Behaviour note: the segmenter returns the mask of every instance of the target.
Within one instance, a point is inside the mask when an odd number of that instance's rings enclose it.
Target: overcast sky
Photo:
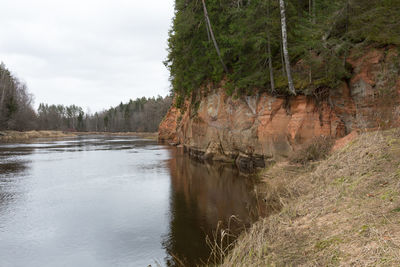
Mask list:
[[[27,83],[30,92],[34,94],[36,107],[42,102],[53,104],[75,104],[96,111],[125,102],[132,98],[147,96],[167,95],[169,92],[168,71],[161,62],[166,58],[167,39],[174,11],[174,0],[5,0],[1,0],[0,11],[0,58],[13,73]]]

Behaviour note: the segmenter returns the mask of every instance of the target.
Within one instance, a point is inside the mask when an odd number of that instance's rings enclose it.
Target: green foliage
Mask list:
[[[349,37],[352,41],[361,42],[377,43],[383,45],[393,44],[400,45],[400,0],[357,0],[351,7],[352,23],[349,29]]]
[[[393,209],[392,212],[400,212],[400,207]]]
[[[287,80],[282,64],[279,0],[243,0],[239,1],[225,0],[207,0],[206,3],[214,34],[219,46],[223,60],[228,67],[229,73],[225,74],[212,42],[209,40],[201,1],[187,0],[176,0],[176,12],[169,38],[169,55],[164,64],[170,69],[173,92],[184,99],[195,90],[200,90],[201,86],[210,82],[217,84],[223,79],[227,80],[226,93],[233,96],[234,92],[247,94],[259,91],[271,91],[268,61],[268,41],[271,46],[271,54],[276,87],[275,93],[287,95]],[[373,43],[377,45],[400,44],[400,0],[321,0],[317,1],[299,0],[286,0],[288,32],[288,44],[296,90],[301,94],[312,95],[314,91],[320,88],[333,88],[342,80],[349,77],[349,70],[345,62],[351,48],[358,43]],[[315,18],[309,4],[315,2]]]
[[[176,98],[175,107],[180,108],[182,108],[184,103],[184,97],[182,95],[178,95]]]
[[[11,96],[8,100],[6,104],[7,115],[10,117],[17,112],[18,108],[18,105],[14,97],[15,96]]]

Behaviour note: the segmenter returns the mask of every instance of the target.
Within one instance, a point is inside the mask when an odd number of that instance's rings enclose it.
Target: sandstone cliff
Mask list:
[[[182,109],[172,107],[161,124],[159,130],[159,139],[170,143],[182,145],[194,156],[206,159],[235,162],[241,167],[245,168],[262,167],[269,158],[275,160],[288,156],[294,151],[319,136],[329,136],[335,138],[340,138],[355,130],[362,129],[370,129],[394,127],[400,124],[400,66],[398,49],[394,47],[389,47],[382,49],[369,49],[363,56],[352,55],[347,62],[352,65],[353,73],[351,79],[344,81],[339,88],[326,90],[321,88],[322,95],[316,96],[277,97],[262,93],[250,96],[244,96],[237,99],[227,95],[222,85],[217,88],[208,87],[203,90],[203,94],[186,101]]]

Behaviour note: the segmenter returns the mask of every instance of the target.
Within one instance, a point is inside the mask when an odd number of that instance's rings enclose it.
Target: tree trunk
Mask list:
[[[208,16],[208,14],[205,2],[204,0],[202,0],[202,1],[204,12],[205,17],[208,27],[211,37],[212,40],[217,53],[220,61],[223,67],[225,72],[228,73],[228,70],[223,60],[217,43],[213,32],[210,20]]]
[[[282,38],[280,38],[280,53],[281,57],[282,73],[284,75],[286,75],[285,68],[285,64],[284,60],[283,49]]]
[[[271,89],[273,93],[275,91],[275,87],[273,70],[272,57],[270,39],[270,33],[269,28],[267,30],[267,39],[268,45],[267,43],[268,49],[269,65],[270,79]],[[270,0],[268,1],[267,12],[267,16],[269,20],[270,18],[270,14],[269,10],[270,6]],[[270,26],[268,22],[267,27],[268,27]]]
[[[284,0],[280,0],[280,4],[281,22],[282,35],[283,49],[285,63],[286,67],[286,71],[288,80],[289,90],[292,94],[296,95],[296,94],[291,74],[290,61],[288,52],[287,39],[287,28],[286,24],[285,5]]]
[[[269,61],[269,65],[270,79],[271,89],[273,93],[275,90],[274,76],[273,72],[273,68],[271,52],[270,37],[268,32],[268,47]]]
[[[207,18],[205,16],[205,24],[207,33],[208,41],[209,43],[211,40],[210,31],[209,30]]]

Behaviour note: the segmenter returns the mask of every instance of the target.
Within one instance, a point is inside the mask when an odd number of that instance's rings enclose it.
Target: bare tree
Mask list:
[[[223,60],[217,43],[212,29],[211,23],[209,18],[208,13],[205,2],[205,0],[202,0],[203,8],[206,21],[206,26],[208,26],[208,29],[215,48],[218,55],[220,61],[223,67],[225,72],[228,73],[228,70]]]
[[[280,2],[281,23],[282,36],[283,50],[284,57],[286,69],[286,74],[287,74],[289,90],[292,94],[296,95],[296,91],[295,90],[291,73],[290,62],[288,50],[287,39],[287,28],[286,21],[285,8],[285,4],[284,0],[279,0]]]

